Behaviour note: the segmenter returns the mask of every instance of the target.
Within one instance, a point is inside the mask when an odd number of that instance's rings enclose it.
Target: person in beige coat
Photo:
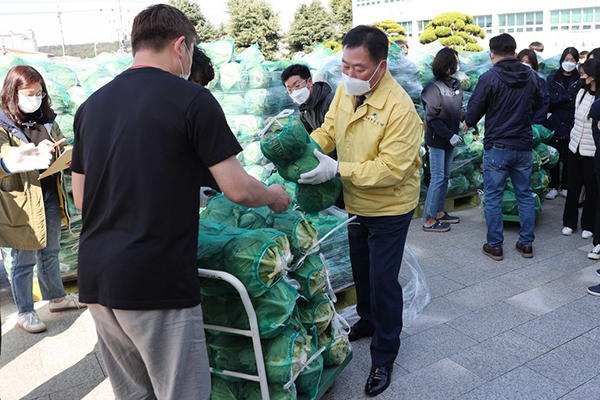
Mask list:
[[[583,64],[581,76],[585,81],[577,92],[575,98],[574,125],[570,133],[569,152],[569,168],[567,196],[563,216],[563,235],[570,235],[577,229],[579,194],[584,184],[586,189],[586,194],[581,218],[582,238],[589,239],[600,232],[593,232],[594,228],[598,187],[594,171],[594,157],[596,149],[592,132],[592,120],[589,115],[592,104],[599,96],[597,81],[600,77],[600,60],[590,59]]]
[[[37,70],[29,66],[20,65],[12,68],[7,75],[1,92],[0,119],[0,246],[11,248],[11,285],[14,299],[19,312],[17,325],[28,333],[37,333],[48,329],[35,313],[32,291],[34,266],[37,266],[38,278],[43,299],[50,301],[49,310],[55,312],[83,307],[75,298],[65,294],[60,272],[59,261],[61,219],[68,225],[69,221],[66,190],[63,174],[58,173],[40,180],[39,176],[61,152],[64,139],[56,122],[44,80]]]

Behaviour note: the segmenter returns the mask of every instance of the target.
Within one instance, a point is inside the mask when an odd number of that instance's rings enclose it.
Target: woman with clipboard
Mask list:
[[[40,174],[61,154],[62,144],[65,140],[56,122],[43,77],[34,68],[24,65],[19,65],[12,68],[6,76],[0,97],[0,247],[11,247],[11,288],[19,312],[17,325],[28,333],[44,332],[47,328],[35,312],[32,292],[33,268],[37,264],[38,278],[43,299],[49,300],[49,311],[55,312],[86,307],[64,291],[60,272],[59,261],[61,222],[69,223],[66,187],[62,171],[39,180]]]

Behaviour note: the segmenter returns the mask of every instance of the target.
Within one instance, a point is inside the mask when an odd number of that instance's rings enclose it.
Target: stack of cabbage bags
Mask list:
[[[314,399],[317,393],[324,366],[340,364],[345,360],[350,350],[347,324],[336,313],[330,296],[332,292],[323,254],[319,252],[318,231],[301,212],[290,210],[276,215],[266,207],[253,209],[231,203],[224,195],[217,195],[207,205],[200,215],[200,232],[198,246],[198,267],[208,269],[225,270],[241,280],[249,292],[257,317],[264,359],[271,396],[294,400],[299,393]],[[226,289],[227,284],[215,280],[203,279],[201,283],[204,320],[206,324],[249,330],[249,322],[242,301],[232,288]],[[257,369],[251,340],[207,328],[207,343],[212,368],[256,375]],[[215,399],[246,399],[249,391],[256,390],[258,386],[219,373],[212,383]]]

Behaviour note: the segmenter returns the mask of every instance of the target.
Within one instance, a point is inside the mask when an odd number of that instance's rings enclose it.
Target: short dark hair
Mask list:
[[[531,43],[530,42],[529,49],[534,51],[543,52],[544,48],[544,46],[541,42],[537,41],[535,41]]]
[[[590,51],[588,58],[591,56],[594,59],[599,59],[600,61],[600,47],[599,47]]]
[[[174,7],[164,4],[156,4],[146,8],[137,15],[134,20],[131,33],[131,42],[133,54],[142,49],[147,49],[156,52],[161,52],[172,40],[182,36],[186,37],[186,43],[189,48],[194,45],[197,37],[197,33],[193,25],[183,12]]]
[[[215,75],[214,68],[210,58],[200,49],[196,46],[194,46],[193,59],[191,73],[189,80],[199,84],[205,86],[214,79]]]
[[[590,52],[586,50],[582,50],[584,51],[579,52],[580,59],[582,57],[586,57],[589,53]]]
[[[503,57],[514,57],[515,52],[516,48],[516,41],[509,33],[503,33],[490,39],[489,46],[491,52],[498,56]]]
[[[3,86],[0,92],[0,106],[10,120],[14,123],[18,125],[23,123],[25,116],[18,106],[18,91],[35,83],[41,83],[42,91],[45,95],[42,99],[42,103],[41,108],[43,116],[46,120],[53,118],[55,114],[51,107],[51,100],[44,80],[42,76],[37,70],[30,66],[26,65],[17,65],[9,70],[5,78]]]
[[[405,40],[399,39],[398,40],[394,40],[394,44],[395,43],[400,46],[404,45],[408,46],[408,44]]]
[[[523,49],[518,53],[517,58],[520,62],[526,56],[527,56],[531,64],[532,69],[536,71],[540,70],[539,69],[539,65],[538,61],[537,56],[533,50],[531,49]]]
[[[342,44],[343,48],[354,48],[363,46],[368,50],[371,60],[375,63],[379,63],[383,60],[387,59],[388,54],[389,42],[385,33],[380,29],[374,26],[364,25],[358,25],[352,29],[343,37]]]
[[[597,59],[593,58],[595,59],[590,59],[586,60],[586,62],[582,64],[582,68],[585,73],[589,76],[591,76],[595,78],[596,79],[600,79],[600,59]]]
[[[571,54],[575,60],[575,62],[578,62],[580,58],[580,54],[576,48],[574,47],[568,47],[564,49],[562,54],[560,58],[560,63],[564,62],[565,59],[567,55]],[[559,66],[560,69],[563,66]]]
[[[309,69],[306,65],[302,64],[294,64],[289,66],[282,72],[281,77],[281,81],[285,86],[285,82],[291,77],[294,76],[300,76],[304,80],[312,77]]]
[[[458,61],[457,62],[458,52],[453,49],[448,47],[444,47],[437,53],[431,65],[432,70],[435,77],[439,79],[446,79],[455,73],[456,73]]]

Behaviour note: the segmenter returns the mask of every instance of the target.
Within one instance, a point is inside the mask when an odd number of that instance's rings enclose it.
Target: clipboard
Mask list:
[[[72,153],[73,147],[68,145],[64,150],[60,157],[53,162],[38,178],[40,180],[44,178],[66,169],[68,164],[72,161]]]

